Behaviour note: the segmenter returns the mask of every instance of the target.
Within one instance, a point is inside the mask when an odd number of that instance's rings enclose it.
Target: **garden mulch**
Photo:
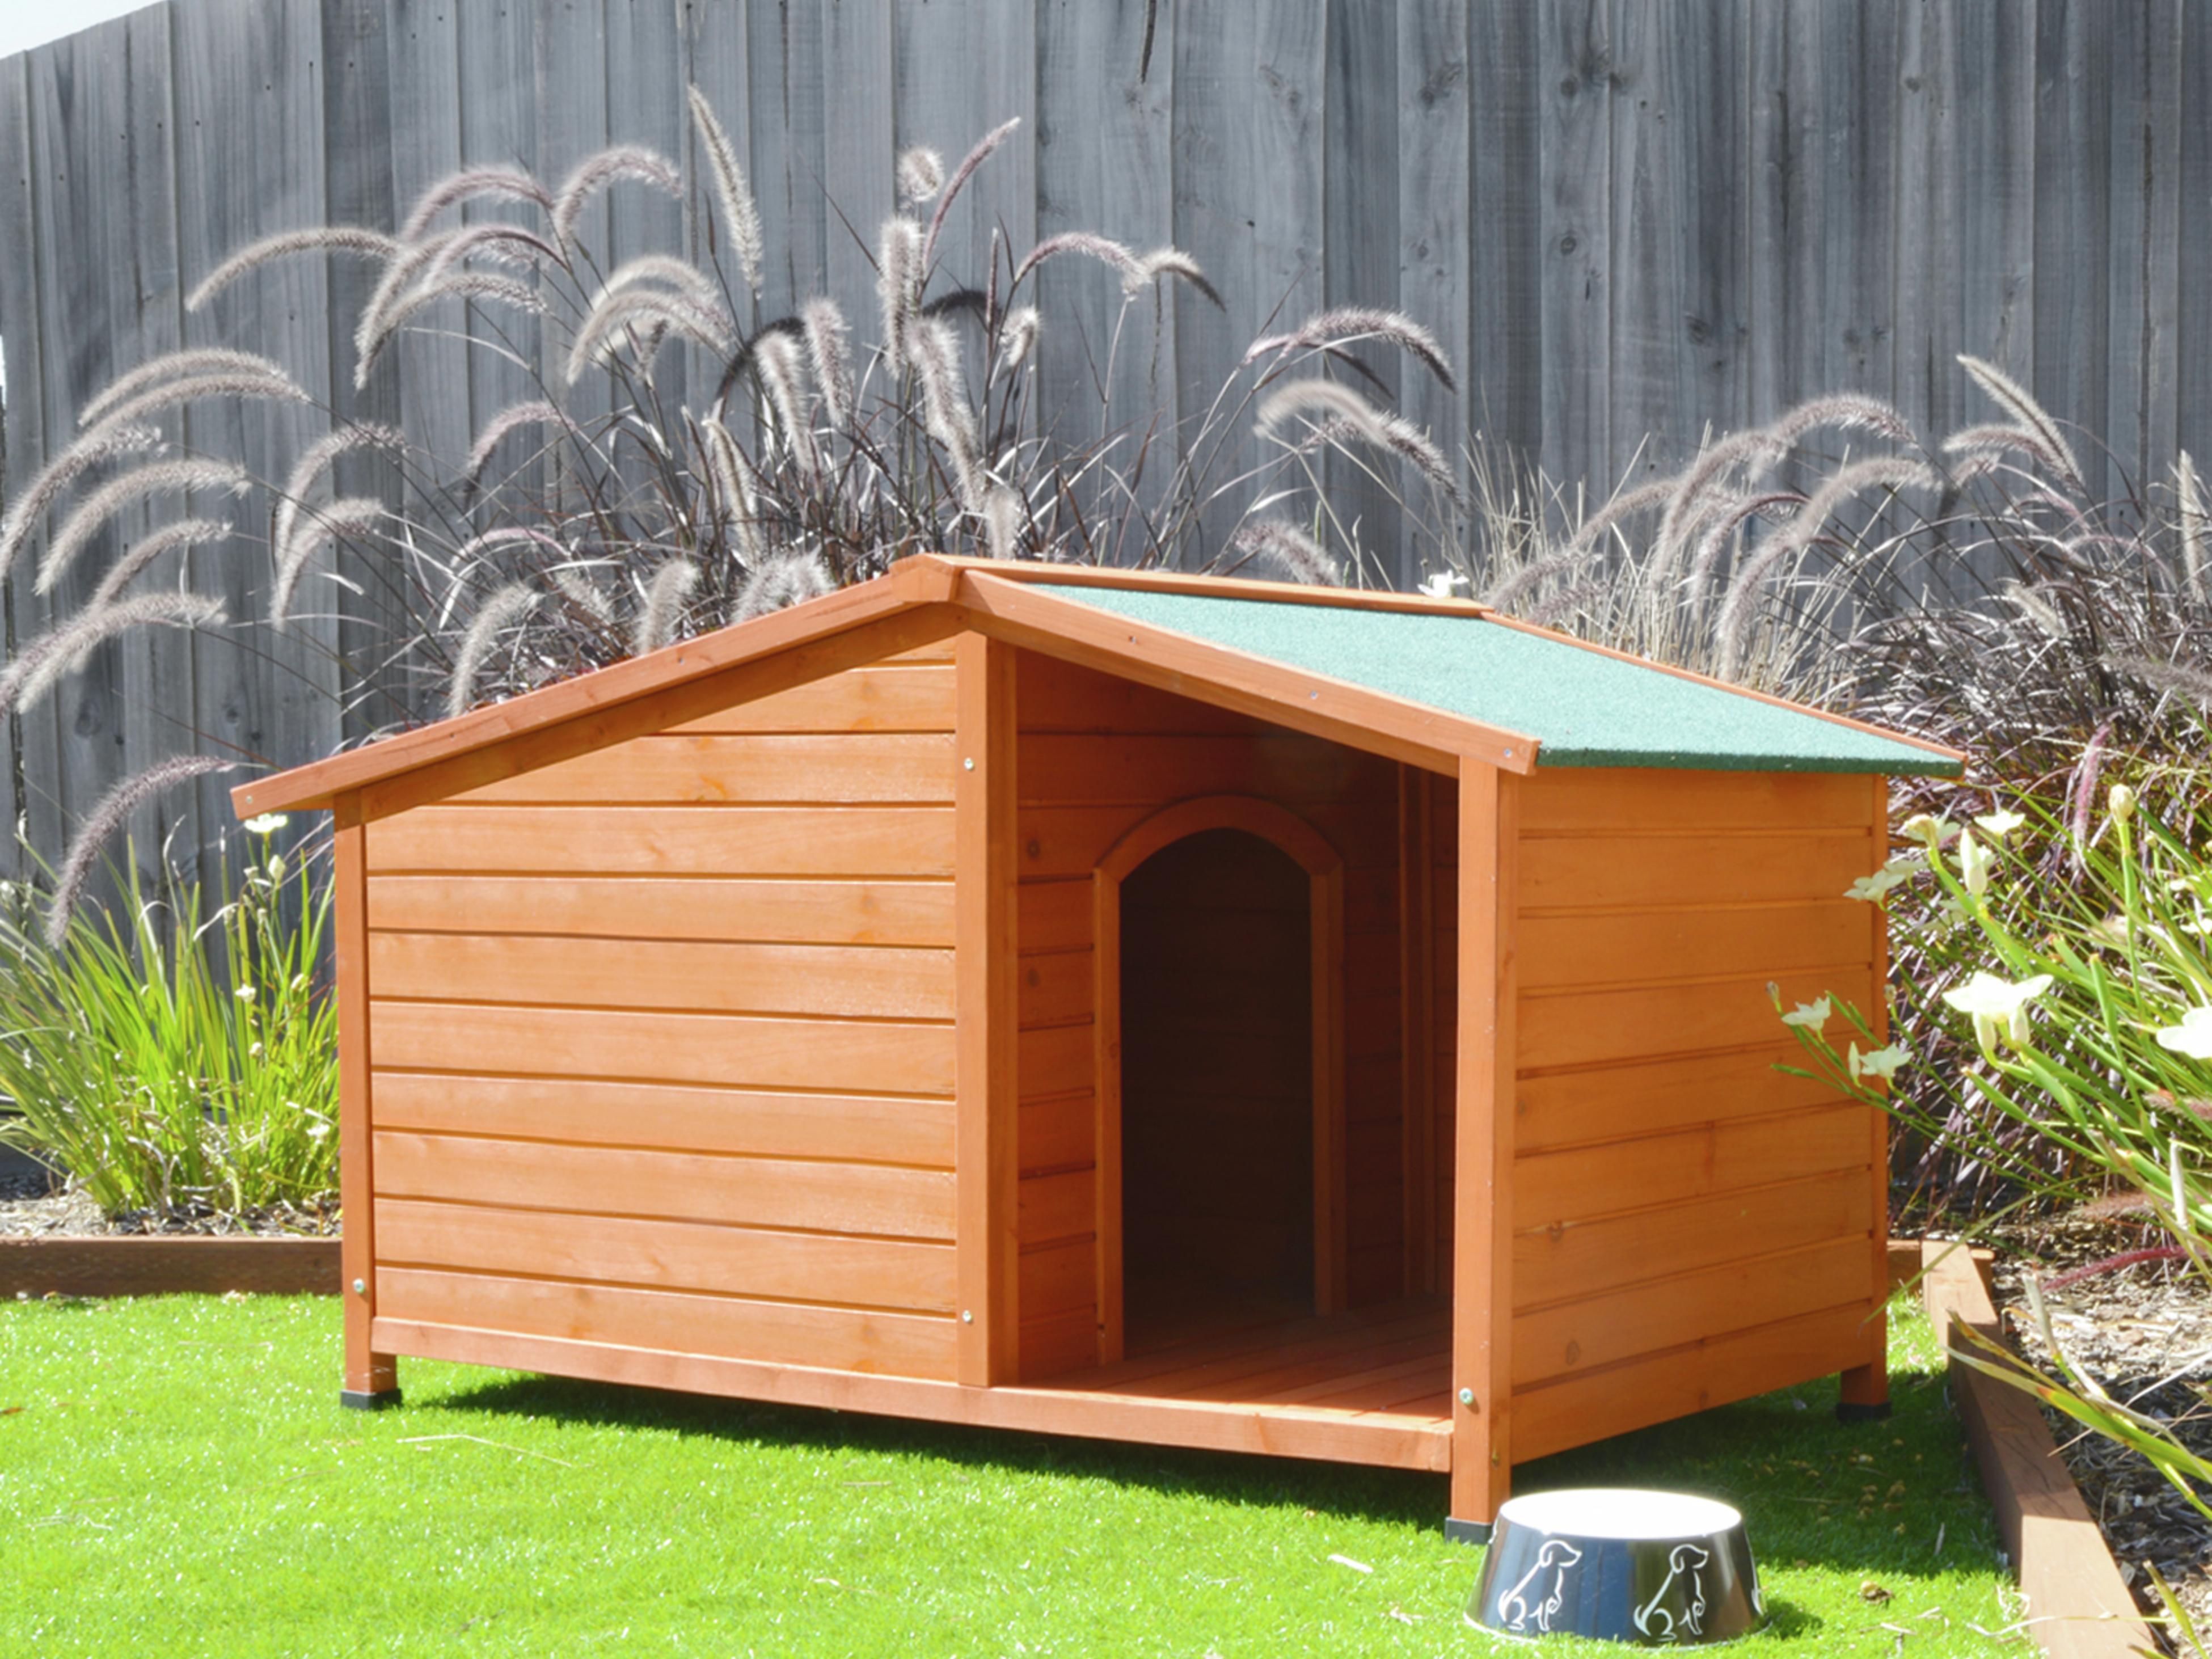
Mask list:
[[[2069,1362],[2116,1401],[2170,1424],[2191,1449],[2212,1459],[2212,1288],[2179,1263],[2143,1262],[2043,1291],[2051,1336]],[[2154,1623],[2165,1615],[2148,1569],[2155,1566],[2201,1632],[2212,1633],[2212,1524],[2143,1459],[2045,1407],[2059,1446],[2138,1604]],[[2031,1273],[2045,1282],[2069,1269],[2155,1244],[2140,1226],[2081,1217],[2064,1217],[2002,1229],[1994,1272],[1996,1297],[2009,1338],[2028,1358],[2047,1366],[2056,1359],[2032,1311],[2025,1284]]]
[[[312,1208],[280,1205],[231,1212],[204,1203],[191,1203],[167,1210],[131,1212],[111,1219],[83,1191],[55,1188],[44,1173],[0,1175],[0,1237],[161,1236],[181,1237],[335,1237],[340,1231],[336,1204]]]

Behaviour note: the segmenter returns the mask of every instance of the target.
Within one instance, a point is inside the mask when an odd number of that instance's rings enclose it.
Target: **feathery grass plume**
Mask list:
[[[58,951],[65,945],[70,923],[101,848],[141,805],[161,793],[198,777],[234,769],[234,763],[200,756],[181,756],[161,761],[112,787],[88,815],[70,846],[58,874],[42,933],[48,947]]]
[[[1739,677],[1766,575],[1782,561],[1807,550],[1838,507],[1869,489],[1878,489],[1893,493],[1909,488],[1939,489],[1942,480],[1925,465],[1905,456],[1875,456],[1837,469],[1779,532],[1740,568],[1728,589],[1715,630],[1721,648],[1717,677],[1732,681]]]
[[[1326,422],[1340,422],[1346,434],[1411,462],[1457,506],[1462,499],[1449,465],[1440,451],[1412,422],[1377,409],[1352,390],[1336,382],[1307,378],[1279,386],[1260,406],[1257,428],[1262,437],[1279,438],[1282,428],[1299,418],[1317,428]]]
[[[298,404],[313,403],[310,395],[281,371],[277,375],[226,373],[204,374],[156,384],[114,406],[106,419],[114,424],[135,424],[156,413],[189,403],[220,398],[244,400],[258,399]]]
[[[1226,311],[1225,303],[1195,259],[1182,251],[1168,246],[1138,258],[1136,272],[1123,275],[1122,286],[1125,297],[1134,298],[1163,276],[1173,276],[1195,289],[1218,308]]]
[[[1019,493],[1004,484],[992,484],[986,497],[983,513],[986,550],[993,560],[1011,561],[1018,557],[1018,539],[1025,516],[1025,504]]]
[[[2185,584],[2191,599],[2201,605],[2207,601],[2206,559],[2208,533],[2212,532],[2212,509],[2209,509],[2199,472],[2188,451],[2179,451],[2175,466],[2176,487]]]
[[[917,323],[920,293],[925,274],[921,257],[921,230],[915,221],[902,215],[887,218],[879,233],[878,291],[883,331],[882,349],[887,370],[895,376],[904,373],[908,366],[912,333]]]
[[[343,540],[363,540],[375,532],[387,517],[392,516],[382,502],[366,496],[337,499],[324,507],[311,509],[304,523],[297,521],[278,549],[275,577],[269,605],[270,621],[281,633],[288,624],[293,596],[310,560],[322,548]]]
[[[365,227],[341,226],[288,231],[259,240],[225,258],[193,289],[185,302],[187,313],[198,313],[223,288],[261,265],[296,254],[308,252],[344,252],[386,260],[398,252],[400,243],[392,237]]]
[[[108,424],[85,434],[64,448],[26,486],[0,520],[0,576],[10,568],[34,526],[42,520],[58,499],[91,468],[104,462],[156,447],[162,441],[159,431],[149,426],[123,427]]]
[[[1401,313],[1360,307],[1340,307],[1327,310],[1307,319],[1292,331],[1255,339],[1241,361],[1245,367],[1268,355],[1282,355],[1296,349],[1328,349],[1377,340],[1395,347],[1419,362],[1448,390],[1456,391],[1455,378],[1442,346],[1431,331]]]
[[[709,311],[721,311],[724,296],[716,283],[695,264],[674,256],[659,253],[648,253],[628,260],[611,275],[601,292],[602,296],[641,284],[657,284],[677,291]]]
[[[611,597],[574,568],[563,565],[554,567],[546,573],[554,587],[564,598],[603,627],[612,628],[617,617]]]
[[[620,291],[603,293],[574,336],[565,371],[567,382],[573,386],[594,362],[605,360],[620,348],[623,331],[637,345],[642,361],[649,361],[650,344],[672,331],[695,341],[720,356],[728,357],[738,348],[734,327],[720,310],[707,308],[675,291],[634,285]]]
[[[289,381],[290,377],[281,365],[266,357],[244,351],[219,348],[192,348],[157,356],[110,382],[80,410],[77,424],[82,430],[99,425],[113,410],[149,386],[164,380],[222,374],[249,375]]]
[[[235,526],[228,522],[201,519],[186,519],[160,526],[133,544],[106,572],[86,603],[87,609],[98,610],[118,601],[128,584],[165,553],[191,544],[218,541],[231,533]]]
[[[1231,535],[1226,550],[1231,555],[1246,561],[1257,561],[1279,570],[1299,584],[1320,586],[1338,586],[1342,580],[1340,568],[1310,533],[1297,526],[1277,520],[1247,520]]]
[[[20,647],[16,656],[0,674],[0,716],[36,702],[65,675],[76,670],[101,643],[132,629],[153,624],[191,628],[218,624],[227,614],[221,602],[196,593],[160,593],[137,597],[100,608],[88,608]]]
[[[1032,356],[1041,331],[1041,314],[1036,307],[1026,306],[1015,308],[1006,318],[1000,331],[998,359],[994,375],[1011,375],[1019,369]]]
[[[747,570],[757,571],[768,562],[770,553],[759,521],[754,471],[732,434],[720,421],[710,416],[701,421],[700,428],[709,471],[723,513],[737,541],[739,561]]]
[[[2069,775],[2068,824],[2075,867],[2078,872],[2085,864],[2087,849],[2091,842],[2090,817],[2098,799],[2098,789],[2113,726],[2109,720],[2098,726],[2083,749],[2081,757]]]
[[[1583,551],[1595,545],[1601,536],[1631,518],[1670,501],[1678,486],[1676,479],[1663,478],[1618,493],[1600,509],[1583,519],[1565,544],[1566,551]]]
[[[1692,610],[1701,610],[1710,588],[1711,579],[1737,532],[1753,517],[1778,520],[1806,505],[1806,497],[1794,489],[1742,495],[1725,503],[1707,520],[1698,541],[1686,584]]]
[[[956,342],[948,325],[934,319],[918,320],[911,331],[908,345],[923,394],[925,424],[929,433],[945,451],[951,461],[956,492],[963,511],[981,513],[988,489],[979,434],[963,390],[959,386]]]
[[[924,146],[915,146],[900,154],[896,160],[895,174],[896,189],[902,205],[914,208],[934,198],[944,185],[945,173],[943,158],[935,149]]]
[[[2050,454],[2051,469],[2077,494],[2087,493],[2084,477],[2070,446],[2058,424],[2022,386],[1994,364],[1965,353],[1956,358],[1974,382],[2017,423],[2037,434],[2040,447]]]
[[[1872,395],[1846,391],[1811,398],[1784,412],[1765,429],[1784,444],[1795,444],[1805,433],[1817,428],[1868,431],[1897,442],[1909,444],[1917,441],[1909,422],[1892,404]]]
[[[1586,569],[1586,561],[1580,553],[1558,553],[1532,560],[1504,575],[1479,596],[1480,604],[1506,612],[1524,598],[1538,590],[1550,578]]]
[[[789,333],[778,331],[761,333],[753,341],[750,365],[756,381],[761,388],[781,431],[783,441],[803,481],[811,486],[818,471],[805,394],[799,346]]]
[[[689,560],[678,557],[663,562],[647,585],[632,642],[633,654],[645,655],[672,642],[686,603],[700,581],[700,568]]]
[[[360,422],[341,425],[306,447],[295,463],[278,496],[272,520],[271,548],[280,569],[287,561],[289,545],[308,490],[328,467],[343,456],[367,447],[397,454],[405,450],[405,434],[388,425]]]
[[[1769,430],[1756,429],[1733,434],[1708,447],[1676,479],[1661,520],[1645,574],[1648,585],[1655,593],[1662,590],[1679,563],[1684,541],[1704,516],[1715,495],[1741,467],[1758,463],[1760,471],[1788,453],[1785,443]]]
[[[2049,638],[2063,641],[2070,632],[2063,617],[2052,603],[2033,586],[2017,581],[2008,581],[2002,589],[2002,596]]]
[[[2178,693],[2203,707],[2212,708],[2212,673],[2179,662],[2165,662],[2135,655],[2114,654],[2100,657],[2100,665],[2142,680],[2161,691]]]
[[[1073,231],[1058,234],[1036,244],[1017,266],[1012,281],[1014,286],[1046,262],[1064,253],[1080,253],[1103,262],[1115,270],[1126,289],[1133,281],[1140,285],[1145,280],[1144,262],[1123,244],[1088,232]]]
[[[1020,126],[1018,116],[1001,125],[977,143],[957,166],[939,198],[928,227],[922,252],[922,263],[926,268],[933,260],[939,236],[950,208],[967,182],[988,158]]]
[[[854,413],[854,394],[849,357],[848,325],[842,310],[830,299],[817,296],[801,307],[800,319],[812,376],[832,426],[842,429],[848,424]]]
[[[512,165],[467,166],[432,184],[416,201],[398,234],[402,243],[414,243],[423,235],[433,221],[447,210],[479,197],[489,196],[529,203],[550,210],[554,204],[541,183],[523,169]]]
[[[531,314],[544,314],[548,306],[535,289],[516,280],[485,272],[466,270],[450,271],[434,280],[427,278],[384,310],[357,361],[355,380],[357,389],[364,389],[374,362],[392,337],[416,314],[445,299],[458,298],[475,302],[490,301],[507,305]]]
[[[1944,438],[1942,447],[1946,454],[1963,456],[1970,461],[1990,463],[1981,471],[1990,471],[2008,451],[2025,453],[2047,471],[2063,474],[2069,463],[2066,457],[2051,448],[2042,434],[2025,427],[1996,423],[1966,428]],[[2057,501],[2070,512],[2072,504]]]
[[[490,595],[477,611],[457,651],[445,709],[447,718],[455,718],[466,712],[474,702],[477,678],[503,631],[525,621],[538,605],[541,595],[526,583],[518,581],[507,584]]]
[[[226,490],[241,495],[250,483],[246,469],[236,463],[204,459],[156,461],[114,476],[81,500],[50,540],[38,568],[33,592],[45,595],[105,523],[123,508],[152,495],[196,490]]]
[[[388,263],[356,319],[354,343],[357,359],[367,356],[383,330],[386,313],[398,302],[402,295],[434,262],[456,233],[448,232],[419,243],[406,244]]]
[[[573,434],[577,430],[568,416],[548,400],[532,399],[512,404],[492,416],[477,435],[467,459],[465,477],[472,482],[480,477],[504,439],[525,426],[541,425]]]
[[[736,149],[702,91],[695,84],[687,89],[690,112],[714,180],[726,230],[746,286],[757,296],[763,287],[764,235],[756,202],[738,159]]]
[[[466,227],[438,240],[437,250],[424,271],[424,281],[434,281],[447,270],[462,266],[468,258],[482,256],[514,269],[537,270],[544,263],[566,268],[567,260],[559,248],[527,228],[501,221],[489,221]]]
[[[1592,603],[1606,592],[1606,586],[1603,582],[1591,581],[1574,585],[1531,610],[1522,619],[1540,626],[1554,627],[1561,617],[1571,615]]]
[[[585,159],[573,170],[556,192],[550,218],[555,236],[563,246],[574,244],[577,222],[593,195],[619,180],[644,184],[679,199],[683,192],[681,177],[674,164],[653,150],[636,144],[612,145]]]
[[[743,622],[832,592],[835,585],[817,557],[809,553],[789,552],[775,556],[752,570],[736,596],[732,612],[732,621]]]

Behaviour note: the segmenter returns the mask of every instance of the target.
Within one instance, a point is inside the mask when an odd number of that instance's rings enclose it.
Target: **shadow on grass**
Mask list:
[[[1647,1486],[1713,1495],[1742,1510],[1760,1559],[1865,1576],[1870,1600],[1880,1600],[1879,1575],[1992,1567],[1996,1560],[1995,1524],[1965,1461],[1964,1442],[1937,1374],[1900,1372],[1894,1381],[1895,1418],[1886,1423],[1843,1425],[1834,1419],[1835,1380],[1784,1389],[1522,1465],[1514,1485],[1522,1493],[1572,1486]],[[1445,1480],[1433,1474],[1060,1437],[744,1401],[550,1377],[509,1377],[414,1400],[431,1409],[709,1436],[732,1443],[945,1462],[968,1469],[1096,1480],[1247,1507],[1285,1507],[1440,1533],[1448,1500]],[[1793,1637],[1819,1627],[1820,1620],[1779,1601],[1770,1609],[1778,1634]]]

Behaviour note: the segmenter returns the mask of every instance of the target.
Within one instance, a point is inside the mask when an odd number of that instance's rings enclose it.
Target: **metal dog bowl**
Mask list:
[[[1692,1646],[1726,1643],[1758,1629],[1765,1612],[1741,1517],[1736,1510],[1712,1499],[1628,1488],[1560,1491],[1512,1498],[1502,1504],[1466,1617],[1470,1624],[1522,1637],[1564,1632],[1647,1646]]]

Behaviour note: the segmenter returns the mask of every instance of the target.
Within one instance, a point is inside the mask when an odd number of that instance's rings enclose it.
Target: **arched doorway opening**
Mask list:
[[[1219,828],[1188,836],[1153,854],[1121,884],[1121,1145],[1124,1321],[1129,1350],[1139,1351],[1234,1311],[1283,1318],[1313,1310],[1315,1250],[1310,906],[1307,873],[1284,852],[1248,830]]]
[[[1096,872],[1100,1358],[1109,1362],[1217,1324],[1338,1310],[1345,1268],[1342,1094],[1342,860],[1324,837],[1288,809],[1253,797],[1215,796],[1180,802],[1135,827],[1102,860]]]

